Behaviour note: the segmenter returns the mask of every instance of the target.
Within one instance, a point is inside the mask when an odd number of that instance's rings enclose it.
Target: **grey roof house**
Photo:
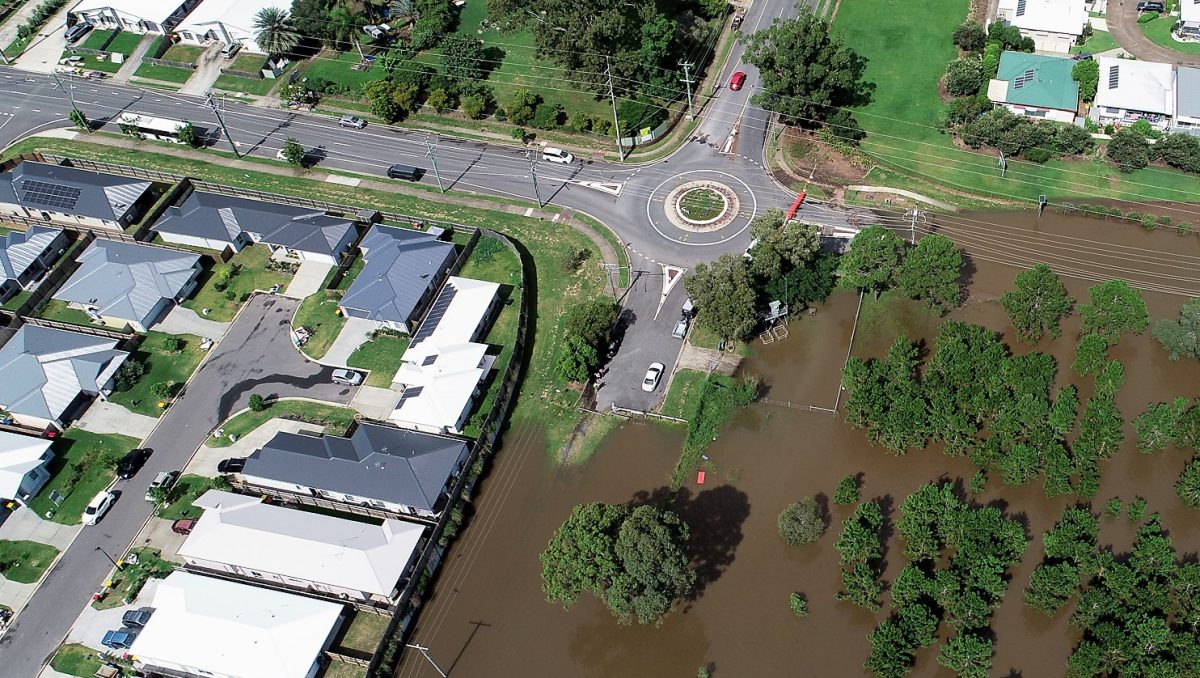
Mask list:
[[[0,238],[0,303],[5,302],[35,281],[57,260],[68,241],[66,234],[62,229],[39,226],[33,226],[27,231],[12,231]]]
[[[143,244],[97,239],[80,256],[78,269],[52,297],[83,309],[92,317],[108,324],[123,325],[127,323],[137,331],[144,332],[174,303],[182,300],[193,290],[201,268],[200,255]]]
[[[391,328],[411,333],[446,275],[455,257],[455,248],[452,243],[441,241],[427,233],[401,228],[377,225],[371,228],[360,244],[359,249],[367,263],[341,299],[340,308],[344,316],[372,320]]]
[[[464,440],[363,422],[349,437],[318,436],[280,432],[249,456],[240,475],[247,484],[308,496],[317,496],[331,501],[364,506],[395,514],[432,518],[442,512],[450,484],[469,455],[469,446]]]
[[[151,196],[152,182],[115,175],[93,172],[60,165],[23,161],[7,172],[0,173],[0,209],[8,213],[35,219],[77,223],[83,226],[121,230],[132,223]]]
[[[1176,118],[1171,132],[1182,132],[1200,136],[1200,67],[1179,66],[1176,76]]]
[[[0,350],[0,408],[11,414],[19,424],[37,428],[60,428],[86,398],[104,394],[110,387],[115,373],[128,356],[128,352],[117,350],[117,340],[25,324]]]
[[[352,221],[317,213],[287,221],[272,231],[262,235],[260,241],[271,247],[274,253],[293,256],[303,261],[315,261],[335,265],[339,263],[342,254],[346,252],[357,238],[357,232]]]

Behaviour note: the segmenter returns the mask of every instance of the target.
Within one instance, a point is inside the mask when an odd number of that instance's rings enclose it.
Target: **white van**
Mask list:
[[[554,147],[545,147],[542,154],[543,160],[561,164],[570,164],[574,162],[574,156],[570,153],[562,149]]]

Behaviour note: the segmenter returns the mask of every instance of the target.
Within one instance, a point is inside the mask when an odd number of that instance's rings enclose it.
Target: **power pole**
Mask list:
[[[426,157],[431,160],[439,188],[442,193],[445,193],[445,189],[440,174],[437,163],[437,157],[436,146],[431,143],[428,136],[426,136],[425,141],[427,148]]]
[[[241,156],[236,145],[232,139],[223,119],[223,117],[219,107],[210,90],[206,95],[206,103],[213,111],[223,131],[226,138],[230,144],[236,157],[240,158]]]
[[[688,112],[689,120],[694,119],[692,89],[691,87],[694,82],[690,77],[689,69],[694,65],[689,62],[680,62],[684,70],[684,76],[682,80],[685,84],[688,98]]]
[[[51,74],[56,82],[56,87],[61,90],[67,95],[70,105],[73,110],[77,109],[73,96],[73,83],[64,84],[60,78],[57,72],[52,71]]]
[[[621,134],[615,99],[615,94],[611,71],[610,57],[606,55],[606,75],[608,82],[608,88],[612,105],[614,118],[614,126],[616,134],[616,140],[619,160],[624,164],[624,154],[621,142]]]
[[[447,678],[447,674],[436,664],[429,654],[429,648],[418,644],[406,643],[405,646],[419,651],[429,662],[435,669],[442,678]]]
[[[913,208],[910,226],[910,243],[915,245],[915,229],[917,220],[920,214],[920,210]]]
[[[537,199],[539,208],[545,206],[541,199],[536,176],[536,163],[533,155],[531,151],[527,149],[526,156],[530,164],[530,174],[536,199]]]

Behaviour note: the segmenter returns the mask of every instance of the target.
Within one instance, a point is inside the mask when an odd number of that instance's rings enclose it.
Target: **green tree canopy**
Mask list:
[[[781,209],[771,208],[751,222],[750,231],[754,244],[750,251],[750,272],[767,280],[775,279],[797,267],[802,267],[811,261],[820,248],[820,237],[818,227],[793,220],[785,222],[785,213]]]
[[[301,39],[300,35],[293,26],[288,11],[275,7],[264,7],[256,12],[253,21],[253,29],[255,33],[255,42],[264,50],[270,54],[280,54],[287,53],[298,45]]]
[[[1150,324],[1146,305],[1139,292],[1130,286],[1126,281],[1117,279],[1094,285],[1088,289],[1090,304],[1080,306],[1084,332],[1095,332],[1114,342],[1121,333],[1141,334]]]
[[[742,59],[758,68],[763,92],[754,95],[750,100],[765,109],[780,113],[785,121],[792,124],[809,124],[826,120],[837,108],[866,103],[872,88],[862,80],[867,61],[845,45],[840,35],[832,31],[827,21],[815,15],[808,6],[802,6],[797,17],[790,19],[775,19],[770,26],[751,35]]]
[[[756,325],[755,293],[752,286],[745,258],[739,255],[726,254],[710,264],[699,263],[685,282],[687,292],[698,308],[697,322],[710,331],[725,339],[740,339],[749,335]]]
[[[1079,83],[1079,95],[1082,100],[1086,102],[1091,102],[1095,97],[1099,79],[1099,65],[1097,61],[1093,59],[1085,59],[1077,62],[1072,69],[1072,78]]]
[[[288,137],[285,141],[282,151],[285,158],[288,163],[297,166],[301,165],[305,156],[305,150],[298,140],[292,137]]]
[[[1119,170],[1123,172],[1132,172],[1145,167],[1149,164],[1150,156],[1150,147],[1146,139],[1135,131],[1129,128],[1123,128],[1115,133],[1106,148],[1106,154]]]
[[[800,502],[792,503],[781,512],[778,518],[777,525],[780,536],[789,546],[799,546],[813,542],[822,536],[826,528],[823,511],[817,501],[811,497],[805,497]]]
[[[1182,307],[1176,320],[1166,319],[1158,321],[1153,327],[1152,335],[1169,355],[1171,361],[1175,361],[1181,356],[1193,359],[1200,359],[1200,299],[1189,299]]]
[[[477,37],[456,33],[446,37],[440,47],[444,75],[450,81],[460,85],[463,83],[482,79],[487,72],[484,49]]]
[[[839,271],[842,278],[853,287],[877,292],[890,286],[898,273],[904,253],[905,243],[889,230],[881,226],[872,226],[860,230],[851,241],[849,251],[841,257]]]
[[[1033,343],[1045,336],[1058,337],[1061,332],[1059,324],[1061,319],[1070,313],[1074,303],[1058,276],[1045,264],[1040,264],[1021,272],[1015,278],[1015,289],[1002,295],[1000,302],[1016,328],[1018,337],[1022,342]]]
[[[961,286],[959,281],[964,263],[962,255],[951,239],[938,233],[924,236],[904,259],[896,275],[897,286],[902,293],[913,299],[925,299],[929,305],[946,308],[956,306],[961,296]]]

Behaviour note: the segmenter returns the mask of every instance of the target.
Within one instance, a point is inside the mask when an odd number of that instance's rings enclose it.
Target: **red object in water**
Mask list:
[[[704,484],[706,472],[702,470],[697,472],[697,484],[701,485]]]
[[[795,216],[796,213],[806,197],[806,192],[801,192],[796,199],[793,204],[789,209],[786,216],[787,220],[792,220]]]

